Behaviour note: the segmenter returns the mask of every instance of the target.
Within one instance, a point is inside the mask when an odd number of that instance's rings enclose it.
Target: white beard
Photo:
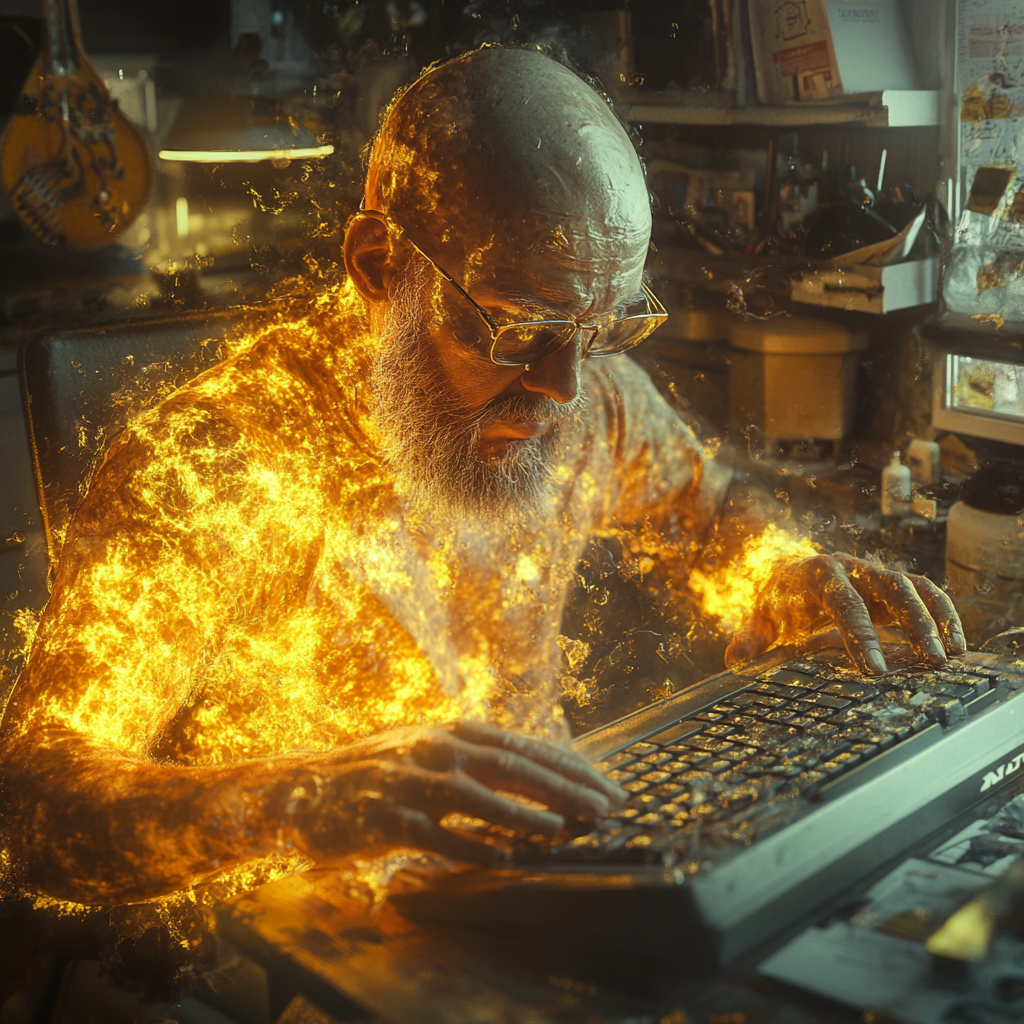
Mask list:
[[[409,267],[394,283],[387,318],[378,336],[378,352],[371,373],[373,416],[387,465],[395,475],[396,490],[421,513],[434,520],[453,519],[476,521],[489,527],[518,524],[542,510],[552,490],[554,469],[559,464],[567,435],[588,402],[582,389],[570,403],[560,404],[549,398],[497,398],[475,414],[462,407],[436,362],[427,330],[427,265],[418,263]],[[512,441],[501,455],[484,459],[476,449],[482,430],[496,421],[526,422],[549,421],[553,426],[543,435]]]

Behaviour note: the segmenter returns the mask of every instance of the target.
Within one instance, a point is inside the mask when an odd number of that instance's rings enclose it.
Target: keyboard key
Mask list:
[[[863,720],[862,715],[855,710],[845,710],[829,716],[825,720],[831,724],[841,728],[857,727]]]
[[[659,824],[665,820],[662,814],[655,812],[651,812],[634,819],[633,824],[646,828],[649,828]]]
[[[766,749],[772,749],[776,744],[788,741],[801,734],[798,729],[787,725],[758,723],[736,734],[732,738],[735,743]]]
[[[806,692],[800,688],[773,683],[763,683],[756,687],[756,691],[765,694],[789,700],[800,698]]]
[[[654,796],[668,800],[675,798],[687,791],[681,783],[674,781],[656,786],[651,792]]]
[[[715,760],[706,766],[706,770],[712,774],[716,775],[729,770],[733,767],[731,762],[726,760]]]
[[[744,779],[719,796],[719,801],[730,809],[736,806],[752,802],[759,799],[761,792],[759,788],[748,780]]]
[[[638,757],[654,752],[658,749],[655,744],[644,742],[637,742],[626,748],[626,752]]]
[[[609,814],[610,818],[621,820],[629,820],[637,817],[644,813],[642,809],[638,807],[630,807],[628,806]]]
[[[851,700],[846,698],[835,696],[831,696],[826,693],[821,692],[815,694],[811,702],[817,706],[841,710],[850,706]]]
[[[642,781],[654,785],[660,784],[669,780],[672,776],[670,772],[664,771],[653,771],[641,776]]]
[[[732,750],[720,752],[719,757],[735,764],[748,761],[759,753],[757,749],[749,747],[740,748],[738,747]]]
[[[740,729],[744,729],[748,727],[759,727],[764,725],[763,720],[764,716],[760,715],[756,717],[745,713],[733,717],[730,721],[732,726]],[[773,714],[777,712],[768,712],[768,714]]]
[[[665,751],[660,751],[644,756],[639,763],[641,765],[647,765],[654,767],[665,763],[673,759],[673,755]],[[640,771],[640,769],[635,765],[633,771]]]
[[[716,782],[726,787],[723,795],[727,796],[735,788],[740,786],[748,781],[747,774],[734,770],[725,772],[717,776]]]
[[[824,721],[819,720],[810,725],[802,726],[803,732],[808,735],[823,739],[839,733],[839,728]]]
[[[714,778],[712,773],[707,771],[693,771],[677,777],[675,781],[681,784],[692,786],[709,785],[713,783]]]
[[[747,691],[736,695],[732,698],[733,702],[744,707],[754,704],[772,708],[784,708],[788,702],[784,699],[753,691]]]
[[[850,747],[851,751],[860,755],[863,760],[869,759],[879,753],[879,748],[876,744],[855,743]]]
[[[700,735],[720,738],[728,735],[735,731],[733,725],[725,724],[717,724],[706,727],[702,731]]]
[[[723,750],[731,749],[732,744],[726,740],[718,739],[714,737],[705,737],[701,734],[686,739],[680,746],[706,751],[712,753],[717,753]]]
[[[613,769],[619,768],[635,760],[635,756],[624,751],[611,755],[599,762],[595,763],[594,767],[603,774]]]
[[[645,851],[649,849],[651,845],[653,837],[651,832],[644,831],[628,840],[624,845],[625,850],[641,850]]]
[[[772,715],[803,715],[807,713],[807,709],[813,707],[804,699],[792,700],[785,705],[785,711],[772,711],[766,712],[764,717],[773,722]]]
[[[621,785],[621,784],[632,781],[637,778],[636,773],[624,770],[616,769],[606,773],[606,777],[610,780]]]
[[[819,725],[819,720],[809,716],[797,716],[791,720],[790,724],[802,730]]]
[[[855,744],[874,745],[881,751],[886,750],[893,746],[897,738],[894,734],[885,732],[860,729],[847,734],[848,738]]]
[[[649,788],[649,783],[648,783],[638,779],[623,784],[622,788],[633,794],[638,794],[643,792]]]
[[[990,680],[983,676],[965,672],[961,673],[945,671],[936,672],[937,677],[956,684],[970,687],[974,692],[974,697],[988,692],[991,687]]]
[[[811,769],[818,765],[822,759],[818,752],[808,751],[789,759],[792,764],[798,766],[804,771]]]
[[[641,809],[641,813],[657,810],[663,802],[661,798],[652,792],[646,792],[635,797],[629,801],[630,805]]]
[[[849,682],[832,683],[824,687],[820,692],[826,695],[861,702],[867,701],[875,698],[879,691],[875,688],[866,684]]]
[[[964,705],[958,700],[938,709],[938,719],[944,727],[950,727],[965,722],[967,718],[967,711]]]
[[[812,669],[808,662],[806,667],[797,668],[795,663],[789,663],[786,667],[777,670],[773,673],[766,673],[761,676],[764,681],[807,689],[823,684],[823,680],[816,679],[818,672],[817,668]]]
[[[680,746],[680,747],[667,748],[676,756],[677,761],[685,761],[694,766],[702,765],[712,758],[712,754],[706,751],[690,748]]]
[[[844,754],[851,749],[852,745],[838,736],[837,738],[828,742],[823,745],[820,755],[822,760],[836,760],[839,756]]]
[[[742,771],[748,775],[754,775],[762,773],[771,768],[776,764],[776,758],[766,755],[760,755],[750,758],[736,766],[736,770]]]
[[[675,775],[692,770],[694,766],[697,762],[689,758],[680,758],[667,763],[661,769]],[[711,755],[707,755],[704,759],[708,759]]]
[[[695,715],[693,720],[707,722],[721,722],[725,717],[724,713],[717,712],[713,711],[705,711]]]
[[[802,793],[828,780],[829,776],[826,772],[810,770],[801,773],[795,781]]]
[[[785,668],[775,673],[774,678],[778,679],[787,674],[797,673],[804,676],[809,676],[813,677],[818,675],[821,669],[819,665],[814,662],[804,659],[795,659],[786,663]]]
[[[838,776],[861,761],[860,755],[850,752],[846,752],[823,762],[820,766],[820,771],[824,772],[831,778]]]
[[[783,723],[789,722],[796,716],[805,712],[807,707],[806,702],[790,702],[785,710],[776,709],[766,710],[761,717],[770,722]]]

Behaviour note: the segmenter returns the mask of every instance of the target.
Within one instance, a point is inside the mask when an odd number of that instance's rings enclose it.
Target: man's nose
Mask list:
[[[581,332],[577,332],[573,339],[560,350],[542,361],[528,366],[521,375],[520,382],[527,390],[544,395],[561,404],[569,403],[578,395],[580,385],[581,345]]]

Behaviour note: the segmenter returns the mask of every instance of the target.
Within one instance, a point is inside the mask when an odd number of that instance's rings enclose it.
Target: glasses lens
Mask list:
[[[612,321],[602,327],[595,338],[590,350],[590,355],[597,356],[611,355],[629,350],[639,344],[664,322],[666,315],[647,315]]]
[[[494,342],[491,354],[492,359],[499,364],[517,366],[540,362],[562,348],[573,336],[575,328],[571,321],[514,325],[502,328]]]

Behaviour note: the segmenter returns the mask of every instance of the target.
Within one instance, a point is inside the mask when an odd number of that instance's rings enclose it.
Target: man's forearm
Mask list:
[[[118,758],[90,748],[76,737],[55,745],[10,750],[4,766],[4,828],[16,871],[27,889],[87,904],[106,905],[143,900],[180,889],[244,861],[278,850],[289,838],[284,808],[291,780],[301,773],[302,761],[294,758],[227,766],[185,767]]]
[[[789,530],[789,508],[763,486],[746,475],[736,473],[725,493],[719,513],[708,534],[698,562],[705,571],[728,566],[739,558],[748,540],[763,533],[769,523]]]

